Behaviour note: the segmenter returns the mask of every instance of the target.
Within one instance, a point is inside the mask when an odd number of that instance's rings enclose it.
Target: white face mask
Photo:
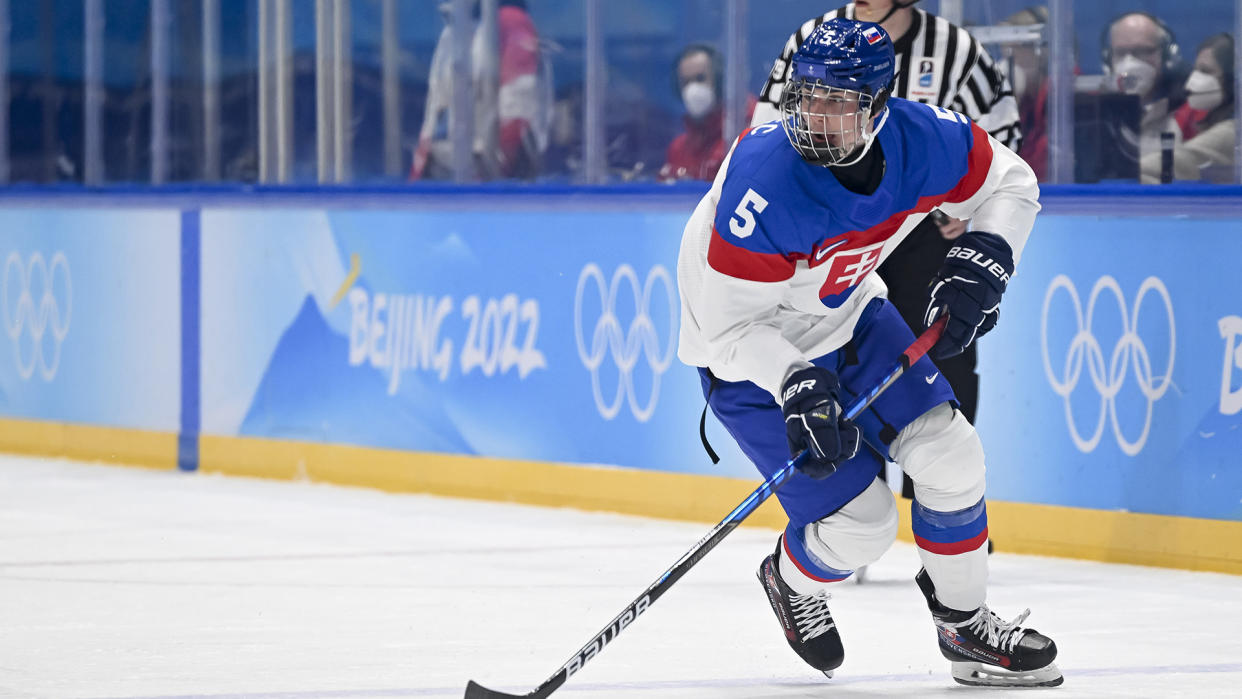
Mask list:
[[[1151,65],[1131,55],[1127,55],[1113,65],[1113,73],[1118,79],[1118,87],[1123,93],[1143,96],[1147,95],[1154,86],[1156,79],[1156,69]]]
[[[681,91],[682,99],[688,114],[691,118],[700,119],[709,113],[715,105],[716,101],[714,90],[706,83],[695,81],[686,84]]]
[[[1219,106],[1223,101],[1223,90],[1220,82],[1216,77],[1201,71],[1195,70],[1190,76],[1185,86],[1188,93],[1187,102],[1191,108],[1198,110],[1209,111]]]

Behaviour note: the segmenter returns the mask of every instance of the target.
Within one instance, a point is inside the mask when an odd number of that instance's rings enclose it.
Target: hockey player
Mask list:
[[[890,97],[894,78],[893,45],[880,25],[833,18],[811,33],[793,57],[791,81],[783,94],[780,120],[753,127],[740,136],[685,228],[677,269],[683,308],[678,357],[699,369],[709,406],[766,478],[784,466],[790,454],[810,450],[810,459],[776,494],[790,520],[775,549],[760,565],[759,578],[791,646],[807,663],[829,675],[845,658],[841,639],[827,605],[829,586],[879,558],[895,539],[898,521],[895,502],[874,459],[856,457],[861,439],[900,465],[914,480],[913,528],[923,566],[916,578],[932,613],[942,654],[951,661],[954,680],[973,685],[1059,685],[1062,680],[1052,639],[1020,625],[1027,613],[1006,623],[985,605],[988,563],[983,448],[973,428],[955,408],[952,390],[928,357],[921,359],[854,421],[843,419],[839,406],[876,383],[914,336],[887,299],[874,269],[934,207],[975,224],[949,252],[929,294],[926,324],[947,314],[948,324],[930,356],[947,357],[961,352],[996,323],[1000,301],[1039,209],[1037,180],[1023,160],[957,112]]]

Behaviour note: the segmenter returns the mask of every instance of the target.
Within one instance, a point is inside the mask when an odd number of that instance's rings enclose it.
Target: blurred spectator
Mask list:
[[[695,43],[684,48],[674,62],[674,76],[675,86],[685,109],[683,132],[676,136],[667,149],[665,162],[657,176],[662,182],[686,179],[713,180],[723,160],[727,145],[723,136],[724,111],[722,82],[723,78],[722,63],[719,52],[709,44]],[[748,101],[748,122],[755,107],[755,99],[752,95]]]
[[[1121,151],[1135,161],[1146,155],[1160,152],[1162,132],[1174,133],[1174,144],[1180,144],[1183,139],[1182,127],[1173,113],[1184,104],[1184,84],[1187,76],[1173,32],[1158,17],[1144,12],[1136,11],[1120,15],[1106,26],[1101,38],[1102,60],[1109,87],[1124,93],[1138,96],[1141,110],[1137,135],[1127,128],[1121,128]]]
[[[651,100],[649,91],[644,91],[639,84],[620,75],[609,79],[602,115],[604,136],[603,151],[605,181],[626,182],[651,179],[665,156],[666,145],[673,136],[668,111]],[[541,181],[584,181],[585,171],[584,133],[585,87],[580,80],[558,87],[553,109],[548,148],[543,159],[544,164]]]
[[[452,54],[455,40],[470,40],[471,76],[474,116],[471,136],[473,179],[532,178],[539,172],[541,158],[547,146],[552,104],[550,69],[542,56],[539,39],[524,0],[476,0],[469,24],[459,33],[453,22],[452,1],[441,2],[440,9],[446,23],[437,43],[430,68],[426,108],[410,179],[451,179],[453,175],[453,145],[449,129],[453,119],[453,88],[460,77],[453,73]]]
[[[1045,42],[1033,44],[1023,43],[1010,45],[1005,48],[1009,78],[1018,106],[1022,131],[1022,140],[1019,153],[1033,169],[1040,181],[1045,181],[1048,168],[1048,140],[1046,111],[1048,99],[1048,61],[1045,52]],[[1038,5],[1026,8],[1003,20],[1001,24],[1010,26],[1047,25],[1049,17],[1046,6]]]
[[[1193,71],[1185,84],[1188,105],[1193,109],[1204,112],[1206,116],[1195,125],[1197,135],[1173,149],[1173,178],[1179,180],[1208,180],[1225,183],[1233,181],[1235,137],[1235,120],[1234,85],[1235,74],[1233,38],[1227,32],[1210,36],[1198,48]],[[1151,153],[1144,156],[1142,162],[1142,182],[1157,183],[1161,181],[1162,153]]]
[[[584,88],[581,82],[575,82],[558,88],[554,103],[549,135],[549,143],[544,158],[544,172],[559,175],[575,175],[581,172],[583,164],[583,145],[582,116],[584,109]]]

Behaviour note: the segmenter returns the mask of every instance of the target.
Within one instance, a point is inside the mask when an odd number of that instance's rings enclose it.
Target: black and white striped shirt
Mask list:
[[[984,47],[965,30],[941,18],[919,9],[914,9],[910,29],[894,43],[897,73],[894,94],[899,97],[948,108],[968,116],[999,141],[1016,152],[1021,142],[1018,106],[1008,82]],[[779,118],[780,97],[789,76],[789,64],[794,53],[809,34],[824,21],[839,17],[854,18],[854,4],[846,6],[805,22],[788,40],[764,86],[751,123],[755,125]]]

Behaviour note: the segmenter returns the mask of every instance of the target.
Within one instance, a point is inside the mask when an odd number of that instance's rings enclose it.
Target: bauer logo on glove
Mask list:
[[[798,385],[788,386],[784,392],[782,402],[789,402],[794,395],[803,390],[813,390],[816,382],[813,378],[799,382]]]
[[[1000,263],[983,253],[968,247],[958,245],[951,248],[946,257],[951,258],[958,258],[967,260],[985,269],[1007,286],[1010,278],[1010,271]],[[1011,259],[1008,264],[1012,267]]]
[[[972,231],[962,235],[958,243],[950,249],[938,274],[931,282],[930,297],[924,320],[927,328],[943,315],[948,315],[948,322],[940,339],[928,354],[934,359],[943,359],[963,353],[975,340],[994,328],[999,316],[999,303],[1014,269],[1012,249],[1004,239],[991,233]]]
[[[824,478],[835,472],[838,466],[857,454],[860,438],[859,429],[854,423],[842,416],[838,400],[840,387],[838,377],[828,369],[812,366],[792,373],[786,380],[782,394],[788,444],[792,457],[809,450],[809,457],[800,469],[809,476],[816,479]]]

